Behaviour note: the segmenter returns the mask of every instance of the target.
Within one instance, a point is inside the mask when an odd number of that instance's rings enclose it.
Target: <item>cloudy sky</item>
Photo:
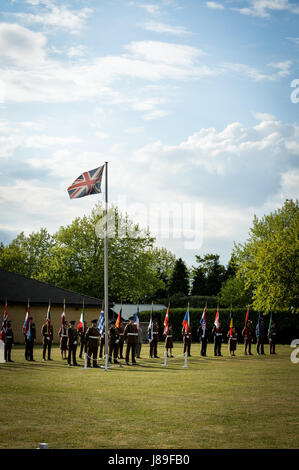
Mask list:
[[[185,0],[2,0],[0,15],[0,173],[2,188],[0,195],[0,239],[6,244],[21,231],[28,233],[45,227],[52,233],[78,216],[89,213],[99,196],[93,196],[70,201],[66,189],[80,173],[109,161],[109,199],[158,236],[159,245],[167,247],[191,265],[195,263],[195,254],[219,253],[224,264],[229,260],[234,241],[244,242],[254,214],[260,216],[281,206],[286,198],[298,198],[299,178],[298,162],[299,150],[299,76],[298,63],[299,41],[299,5],[297,0],[221,0],[217,1]]]

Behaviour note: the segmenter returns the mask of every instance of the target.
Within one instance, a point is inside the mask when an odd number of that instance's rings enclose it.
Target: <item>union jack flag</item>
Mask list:
[[[102,176],[104,168],[104,164],[103,166],[97,168],[83,173],[77,178],[67,190],[69,194],[70,199],[79,198],[89,195],[94,194],[101,193],[101,186]]]
[[[202,336],[205,336],[206,324],[206,312],[207,306],[205,306],[200,322],[202,329]]]

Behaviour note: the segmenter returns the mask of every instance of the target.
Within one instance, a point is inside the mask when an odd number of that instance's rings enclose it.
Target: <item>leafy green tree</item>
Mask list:
[[[253,289],[253,305],[255,309],[268,312],[286,308],[298,307],[298,283],[299,279],[298,268],[299,245],[298,241],[299,231],[299,212],[298,201],[286,200],[282,208],[262,217],[260,221],[255,215],[248,240],[243,244],[235,245],[234,253],[238,264],[237,276],[245,278],[245,286],[248,290]]]
[[[30,277],[38,278],[40,273],[48,263],[50,253],[54,243],[53,237],[49,234],[45,228],[41,228],[39,232],[33,232],[27,236],[22,232],[7,246],[1,245],[0,254],[0,267],[9,271],[13,271]]]
[[[183,260],[180,258],[176,260],[170,282],[169,291],[169,295],[181,293],[187,296],[189,293],[189,275],[187,267]]]
[[[211,296],[218,294],[221,288],[221,285],[225,277],[225,273],[226,271],[224,266],[220,264],[219,259],[219,255],[215,254],[206,254],[203,258],[197,255],[196,259],[205,277],[205,291],[201,294]]]
[[[252,292],[248,291],[245,286],[245,280],[241,277],[230,277],[225,281],[223,283],[220,292],[220,301],[221,305],[237,307],[243,307],[251,303],[252,297]]]

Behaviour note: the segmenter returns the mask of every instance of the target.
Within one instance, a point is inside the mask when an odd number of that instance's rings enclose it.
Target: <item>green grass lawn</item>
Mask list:
[[[175,358],[168,360],[168,367],[162,367],[164,350],[162,342],[159,346],[160,359],[148,359],[149,346],[144,344],[138,366],[115,367],[106,372],[102,369],[85,369],[81,367],[67,367],[66,362],[61,359],[58,347],[53,348],[53,362],[41,362],[42,350],[37,345],[34,350],[36,362],[27,362],[24,358],[24,348],[20,346],[13,348],[12,357],[15,363],[0,364],[1,392],[0,448],[36,448],[40,442],[47,442],[50,448],[120,449],[193,448],[299,448],[299,364],[294,364],[289,360],[292,349],[288,346],[277,346],[277,356],[269,356],[267,347],[265,356],[243,356],[243,345],[238,345],[237,357],[229,357],[226,345],[222,346],[224,357],[213,358],[213,345],[208,345],[208,358],[200,357],[200,344],[193,344],[187,368],[183,368],[182,344],[176,344],[174,350]]]

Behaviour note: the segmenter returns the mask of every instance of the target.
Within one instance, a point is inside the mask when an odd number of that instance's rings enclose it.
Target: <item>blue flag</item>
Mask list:
[[[260,337],[261,335],[261,313],[259,312],[258,322],[257,337]]]
[[[102,336],[103,333],[104,331],[104,311],[102,310],[100,314],[99,320],[98,321],[97,328]]]

